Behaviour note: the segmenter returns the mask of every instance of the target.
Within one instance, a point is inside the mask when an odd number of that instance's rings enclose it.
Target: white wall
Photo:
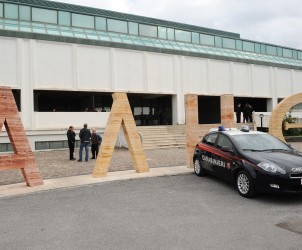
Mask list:
[[[112,78],[111,74],[112,70],[111,57],[111,51],[107,48],[79,45],[74,45],[75,62],[76,66],[75,81],[76,81],[75,86],[78,89],[85,90],[89,89],[94,90],[110,91],[112,88]]]
[[[87,123],[90,128],[94,127],[103,128],[106,126],[107,122],[110,112],[34,112],[35,129],[59,129],[64,128],[68,129],[71,125],[78,129],[82,128],[84,123]]]
[[[16,39],[1,37],[0,40],[0,86],[8,86],[18,88],[19,86],[19,71],[18,56],[18,52],[17,39]]]
[[[72,113],[66,113],[60,117],[49,119],[45,114],[33,113],[33,90],[48,89],[52,90],[89,91],[112,92],[121,91],[141,93],[166,94],[173,94],[173,124],[183,124],[185,120],[184,103],[184,94],[193,93],[200,95],[210,95],[233,94],[239,97],[255,97],[272,98],[272,108],[277,104],[277,98],[300,92],[302,92],[302,71],[249,64],[176,55],[171,55],[142,51],[64,43],[23,39],[0,37],[0,85],[9,86],[21,89],[22,120],[26,129],[34,129],[50,127],[66,128],[66,124],[79,122],[82,126],[82,120],[89,122],[91,117],[83,118]]]
[[[34,62],[32,66],[34,75],[34,88],[57,89],[73,89],[74,78],[75,74],[73,66],[73,54],[72,45],[68,44],[60,43],[53,43],[41,41],[36,41],[35,47],[32,52],[34,58]]]

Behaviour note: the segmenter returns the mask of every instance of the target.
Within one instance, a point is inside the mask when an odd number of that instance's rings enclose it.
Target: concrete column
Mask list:
[[[225,94],[227,95],[223,95],[220,97],[221,105],[221,124],[225,126],[226,127],[233,127],[235,126],[234,121],[234,96],[230,94]]]
[[[186,158],[187,166],[192,168],[193,164],[192,159],[194,152],[196,141],[196,134],[198,130],[199,132],[198,117],[198,96],[195,94],[189,94],[185,95],[185,109],[186,115],[185,113],[186,119]]]

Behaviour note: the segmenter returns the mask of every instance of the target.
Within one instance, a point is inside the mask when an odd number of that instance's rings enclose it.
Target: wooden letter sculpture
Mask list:
[[[298,93],[298,94],[293,95],[286,98],[280,102],[272,112],[271,115],[269,123],[269,133],[274,136],[285,142],[285,140],[282,133],[282,126],[283,120],[287,112],[294,106],[302,102],[302,93]],[[285,127],[288,129],[289,128],[301,128],[302,126],[301,124],[289,124]]]
[[[0,128],[1,130],[4,124],[11,143],[14,151],[14,153],[5,155],[0,155],[0,170],[5,170],[16,169],[21,168],[25,181],[28,186],[33,186],[42,185],[43,183],[39,170],[37,167],[35,159],[30,147],[29,143],[22,124],[17,107],[15,103],[13,95],[11,89],[6,87],[0,87]]]
[[[149,169],[137,129],[126,93],[113,93],[113,103],[111,111],[106,127],[99,154],[94,167],[93,172],[93,177],[102,177],[106,176],[109,168],[112,155],[116,142],[117,137],[121,126],[125,135],[126,140],[129,148],[131,159],[135,169],[137,173],[148,172]]]

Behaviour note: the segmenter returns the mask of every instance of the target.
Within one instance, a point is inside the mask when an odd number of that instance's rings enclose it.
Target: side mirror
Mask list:
[[[234,152],[234,151],[231,147],[227,146],[222,146],[221,149],[223,151],[228,152],[233,154]]]

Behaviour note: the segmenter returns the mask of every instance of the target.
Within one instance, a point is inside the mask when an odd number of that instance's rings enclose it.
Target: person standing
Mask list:
[[[96,133],[96,129],[94,128],[92,129],[91,140],[91,146],[92,158],[90,159],[96,159],[98,155],[99,149],[99,145],[101,144],[102,140],[101,136]]]
[[[248,123],[249,121],[249,114],[250,110],[249,105],[247,102],[243,108],[243,121],[244,123]]]
[[[85,147],[85,161],[87,162],[89,158],[89,148],[91,136],[91,132],[90,131],[87,127],[89,126],[85,123],[83,127],[80,131],[79,136],[81,140],[79,154],[79,158],[78,162],[81,162],[82,160],[82,152]]]
[[[248,105],[249,113],[248,114],[249,122],[253,122],[253,111],[254,111],[253,107],[249,104]]]
[[[241,103],[238,103],[235,108],[236,118],[236,122],[239,123],[241,122],[241,111],[242,113],[241,108]]]
[[[68,143],[69,149],[69,156],[70,160],[77,160],[74,157],[75,140],[76,135],[74,131],[74,127],[72,126],[70,126],[67,132]]]

